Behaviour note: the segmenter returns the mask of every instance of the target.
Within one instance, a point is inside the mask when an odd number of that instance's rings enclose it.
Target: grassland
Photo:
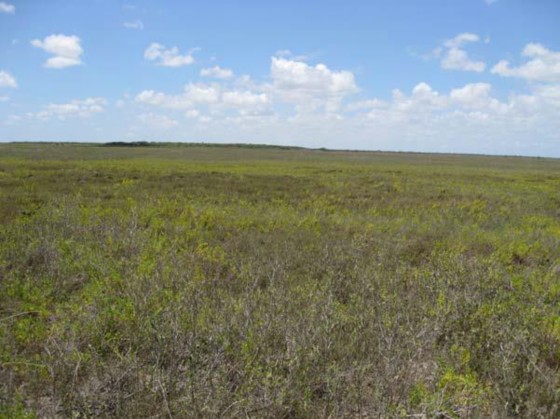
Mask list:
[[[560,411],[560,160],[530,158],[343,152],[234,147],[102,147],[91,145],[0,144],[0,416],[209,417],[479,417],[559,417]]]

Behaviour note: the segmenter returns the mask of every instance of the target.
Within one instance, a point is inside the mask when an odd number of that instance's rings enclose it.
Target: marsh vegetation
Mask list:
[[[430,417],[559,417],[560,404],[560,161],[551,159],[386,153],[365,153],[234,147],[100,147],[92,145],[0,144],[0,417],[62,416],[151,417],[394,417],[425,414]]]

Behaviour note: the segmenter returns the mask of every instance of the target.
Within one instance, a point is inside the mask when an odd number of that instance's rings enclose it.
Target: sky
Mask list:
[[[560,0],[422,0],[269,1],[255,0],[202,1],[157,0],[0,0],[0,141],[155,141],[234,142],[292,145],[317,148],[466,153],[560,157]]]

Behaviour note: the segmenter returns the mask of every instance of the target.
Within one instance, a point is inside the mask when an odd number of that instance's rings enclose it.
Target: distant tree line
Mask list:
[[[190,143],[176,142],[159,142],[137,141],[126,142],[124,141],[114,141],[101,144],[100,145],[104,147],[167,147],[171,146],[176,147],[237,147],[252,149],[280,149],[284,150],[299,149],[305,149],[305,147],[274,145],[239,143],[212,143],[194,142]]]

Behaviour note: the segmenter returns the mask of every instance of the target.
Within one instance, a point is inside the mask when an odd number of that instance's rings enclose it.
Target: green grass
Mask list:
[[[155,146],[145,147],[103,147],[86,144],[0,144],[0,417],[68,416],[167,417],[403,417],[423,414],[429,417],[559,417],[560,411],[560,160],[534,158],[320,151],[258,147]]]

